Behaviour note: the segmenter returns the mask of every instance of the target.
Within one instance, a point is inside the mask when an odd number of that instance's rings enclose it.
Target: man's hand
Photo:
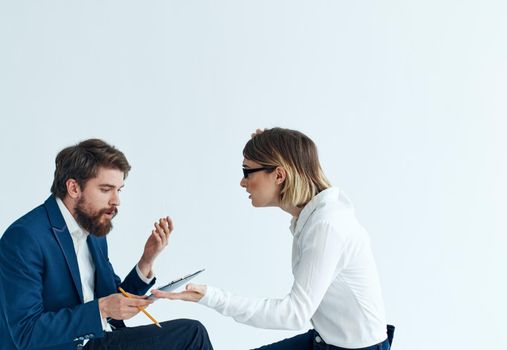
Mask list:
[[[197,302],[203,298],[207,291],[207,286],[205,285],[192,284],[188,284],[185,291],[177,293],[160,291],[155,289],[151,291],[153,295],[157,298],[164,298],[172,300],[181,300],[188,301]]]
[[[138,266],[142,273],[149,279],[152,275],[151,271],[155,259],[160,253],[168,244],[169,237],[172,232],[174,228],[172,220],[168,217],[159,219],[159,222],[154,222],[154,228],[145,245],[143,254],[138,264]]]
[[[153,300],[147,299],[147,296],[140,296],[132,295],[128,298],[119,293],[115,294],[112,294],[106,297],[101,298],[98,300],[99,308],[102,317],[105,318],[110,317],[117,320],[125,320],[130,318],[136,315],[140,311],[139,308],[143,308],[153,303]]]

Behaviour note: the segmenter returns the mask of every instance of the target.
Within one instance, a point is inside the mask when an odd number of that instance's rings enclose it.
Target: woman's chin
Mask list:
[[[251,203],[253,207],[260,208],[271,206],[265,203],[259,203],[252,200],[252,202]]]

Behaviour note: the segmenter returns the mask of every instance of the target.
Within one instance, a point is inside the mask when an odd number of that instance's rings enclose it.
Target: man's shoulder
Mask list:
[[[17,235],[18,238],[24,237],[33,233],[38,232],[43,228],[49,228],[49,221],[47,213],[44,204],[41,204],[16,220],[8,227],[2,237],[2,240],[8,238],[13,235]]]

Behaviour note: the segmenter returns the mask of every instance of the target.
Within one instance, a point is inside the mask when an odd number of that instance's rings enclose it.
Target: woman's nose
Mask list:
[[[243,177],[240,182],[240,186],[244,188],[246,187],[246,185],[247,179],[244,177]]]

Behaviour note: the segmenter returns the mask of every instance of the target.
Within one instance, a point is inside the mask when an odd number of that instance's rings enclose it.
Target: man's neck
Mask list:
[[[62,199],[61,199],[63,203],[68,210],[74,218],[75,220],[76,218],[74,207],[75,209],[74,201],[70,198],[67,196],[66,196]]]

